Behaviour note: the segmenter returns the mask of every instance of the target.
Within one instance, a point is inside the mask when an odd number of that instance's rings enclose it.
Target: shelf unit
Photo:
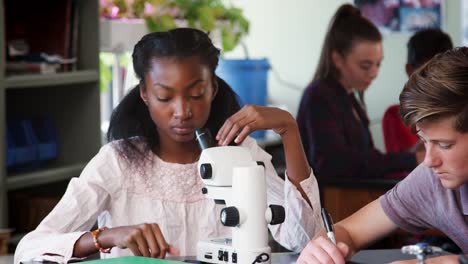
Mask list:
[[[99,2],[95,0],[74,0],[78,9],[78,55],[77,70],[73,71],[50,74],[34,74],[10,76],[6,76],[5,72],[6,54],[6,33],[10,30],[6,24],[5,17],[8,7],[7,2],[12,0],[0,0],[0,106],[0,148],[4,151],[0,151],[0,228],[9,227],[8,218],[9,210],[16,210],[8,207],[8,192],[41,185],[45,185],[69,179],[74,176],[78,176],[86,164],[97,152],[101,144],[100,119],[99,57]],[[58,158],[44,166],[30,171],[9,173],[6,167],[6,121],[8,116],[33,116],[39,113],[45,113],[52,117],[56,127],[58,140]],[[41,23],[42,19],[38,19],[38,25],[33,25],[38,31],[51,25]],[[54,5],[55,1],[41,1],[42,5]]]

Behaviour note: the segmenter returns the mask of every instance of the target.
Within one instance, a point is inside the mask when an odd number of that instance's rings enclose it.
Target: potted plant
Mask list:
[[[129,19],[136,18],[144,19],[147,28],[149,32],[169,30],[181,26],[186,26],[200,29],[206,32],[216,32],[220,34],[221,46],[223,51],[226,52],[233,50],[239,43],[242,37],[248,33],[249,29],[249,21],[242,15],[242,10],[236,7],[225,5],[222,0],[101,0],[101,16],[112,19],[123,18]]]
[[[168,30],[183,26],[197,28],[210,33],[211,37],[222,49],[223,53],[229,52],[241,43],[242,38],[249,32],[249,22],[244,16],[240,8],[225,5],[223,0],[101,0],[101,16],[111,18],[142,18],[149,32]],[[267,73],[270,67],[267,59],[249,59],[247,50],[244,45],[246,59],[221,59],[216,73],[227,82],[234,89],[241,99],[241,104],[267,105]],[[265,134],[261,131],[252,135],[257,138],[262,138]],[[119,34],[120,36],[124,35],[128,42],[129,34]],[[140,37],[129,37],[133,40]]]

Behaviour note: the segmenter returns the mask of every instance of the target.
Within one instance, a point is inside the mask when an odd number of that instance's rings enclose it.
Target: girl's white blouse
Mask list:
[[[64,263],[71,259],[75,242],[86,232],[90,230],[97,220],[99,226],[115,227],[145,223],[158,223],[167,242],[180,250],[181,255],[190,256],[196,255],[196,242],[207,238],[230,237],[231,230],[220,223],[219,219],[220,211],[224,206],[215,204],[213,200],[204,197],[201,191],[203,183],[197,172],[197,164],[178,164],[165,162],[153,154],[154,165],[148,165],[146,176],[140,175],[124,165],[113,146],[114,142],[101,147],[99,152],[87,165],[79,177],[71,180],[64,195],[58,204],[36,229],[25,236],[20,242],[15,253],[15,263],[33,259],[46,259]],[[268,204],[279,204],[284,206],[286,213],[286,221],[280,225],[269,226],[272,236],[283,246],[298,253],[314,235],[321,229],[319,192],[316,179],[311,171],[310,177],[300,183],[311,203],[311,207],[297,189],[288,179],[282,180],[277,174],[271,162],[271,156],[259,147],[253,138],[247,138],[241,145],[249,148],[254,159],[265,162],[266,168]],[[114,247],[110,254],[101,254],[101,258],[132,255],[131,250]]]

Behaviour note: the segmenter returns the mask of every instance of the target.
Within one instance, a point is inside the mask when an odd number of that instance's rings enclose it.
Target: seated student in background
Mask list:
[[[411,75],[400,96],[401,115],[406,124],[413,128],[424,143],[426,150],[424,161],[407,177],[384,195],[335,225],[336,245],[329,240],[323,231],[307,245],[298,259],[298,263],[329,263],[342,264],[359,250],[388,235],[399,227],[415,233],[428,229],[439,229],[455,242],[465,254],[468,253],[468,85],[468,47],[463,47],[439,54]],[[456,255],[428,259],[425,263],[458,263]],[[416,261],[404,261],[400,263],[416,263]]]
[[[348,3],[338,9],[332,20],[327,33],[315,75],[311,84],[305,90],[301,100],[297,120],[308,159],[318,177],[382,177],[384,174],[403,171],[411,171],[416,165],[416,155],[412,153],[391,153],[383,154],[375,148],[369,129],[369,121],[365,111],[354,96],[354,91],[365,91],[377,75],[383,58],[382,37],[377,28],[368,20],[361,15],[358,9]]]
[[[450,36],[439,29],[424,29],[414,34],[409,40],[407,46],[407,62],[405,68],[407,75],[410,76],[414,70],[425,63],[437,54],[454,48]],[[409,128],[404,125],[400,117],[399,109],[399,105],[391,105],[385,112],[382,121],[382,126],[385,146],[387,152],[398,152],[407,151],[414,147],[418,141],[417,136],[412,133]]]
[[[299,252],[320,228],[320,204],[317,183],[305,156],[296,122],[291,114],[278,108],[247,106],[240,109],[236,95],[224,81],[215,75],[220,52],[212,43],[207,34],[195,29],[182,28],[164,32],[147,33],[136,45],[132,54],[135,71],[141,82],[122,101],[112,114],[108,137],[109,141],[88,164],[79,177],[71,180],[65,194],[59,203],[34,231],[26,235],[20,242],[15,253],[15,263],[37,257],[52,259],[59,262],[66,262],[73,257],[86,257],[101,250],[103,258],[131,255],[164,258],[166,254],[195,255],[197,241],[211,237],[225,237],[230,235],[231,229],[222,225],[219,219],[220,210],[224,208],[202,194],[203,183],[197,171],[197,161],[201,152],[195,140],[194,131],[202,127],[208,127],[216,138],[219,145],[237,144],[248,148],[255,159],[264,162],[266,170],[268,203],[284,205],[287,217],[283,224],[269,227],[273,237],[286,248]],[[271,162],[271,156],[261,149],[248,134],[259,129],[272,129],[280,135],[283,141],[288,173],[284,181],[278,176]],[[97,220],[100,232],[88,232]]]

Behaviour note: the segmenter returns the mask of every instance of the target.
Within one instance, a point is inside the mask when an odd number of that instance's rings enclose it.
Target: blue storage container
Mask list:
[[[32,123],[32,127],[35,135],[35,143],[37,144],[38,152],[38,157],[37,157],[40,162],[51,160],[57,158],[57,135],[54,124],[51,118],[47,116],[44,116],[33,119]]]
[[[7,141],[7,162],[7,170],[15,164],[15,153],[14,149],[15,149],[12,135],[11,134],[8,127],[7,127],[6,131]]]
[[[12,166],[20,167],[32,164],[37,160],[37,146],[35,143],[35,136],[32,127],[31,120],[19,119],[8,121],[8,125],[11,135],[11,140],[12,138],[14,148],[13,149],[14,162]]]
[[[26,119],[10,118],[7,123],[7,169],[11,171],[19,171],[28,170],[36,168],[44,162],[57,158],[58,146],[56,129],[51,118],[46,115],[32,119]]]
[[[239,96],[241,101],[241,105],[250,104],[266,106],[267,102],[267,75],[270,65],[267,59],[220,59],[216,74],[228,83],[231,87]],[[256,139],[261,139],[264,137],[265,131],[256,131],[250,135]]]

